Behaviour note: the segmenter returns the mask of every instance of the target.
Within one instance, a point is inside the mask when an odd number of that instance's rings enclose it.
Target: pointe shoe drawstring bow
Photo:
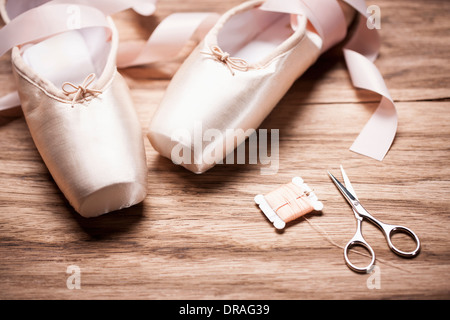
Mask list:
[[[214,46],[210,48],[211,52],[200,52],[203,54],[209,55],[216,58],[217,59],[225,64],[226,64],[233,76],[235,75],[235,73],[233,69],[241,71],[248,71],[249,65],[248,67],[248,63],[244,60],[239,58],[231,57],[229,53],[225,52],[220,48],[218,46]]]
[[[102,93],[102,91],[101,90],[91,89],[87,88],[94,82],[96,76],[93,72],[86,77],[82,83],[82,84],[77,86],[70,82],[64,82],[62,86],[62,89],[64,93],[68,95],[73,94],[75,94],[74,95],[71,106],[73,108],[77,99],[81,96],[84,98],[86,94],[91,94],[93,95]],[[67,89],[65,88],[68,86],[73,88],[73,90]]]

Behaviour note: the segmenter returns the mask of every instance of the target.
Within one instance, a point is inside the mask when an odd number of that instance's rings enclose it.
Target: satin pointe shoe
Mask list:
[[[141,127],[126,83],[116,68],[116,56],[118,45],[118,34],[112,19],[96,8],[83,5],[65,4],[47,4],[33,8],[14,4],[32,3],[21,1],[2,2],[2,15],[7,24],[0,30],[1,54],[5,53],[9,44],[12,48],[12,65],[24,116],[35,145],[54,180],[68,201],[79,214],[85,217],[93,217],[135,205],[143,201],[147,194],[147,167]],[[13,19],[9,19],[8,10],[12,10]]]
[[[304,15],[299,15],[293,29],[290,14],[260,9],[265,1],[247,1],[228,11],[221,17],[199,45],[184,62],[170,83],[165,94],[152,119],[147,134],[152,146],[163,156],[195,173],[203,173],[219,162],[247,138],[250,132],[256,130],[261,123],[286,93],[292,85],[320,56],[323,44],[321,38],[313,29]],[[354,10],[347,5],[340,3],[348,25],[353,20]]]

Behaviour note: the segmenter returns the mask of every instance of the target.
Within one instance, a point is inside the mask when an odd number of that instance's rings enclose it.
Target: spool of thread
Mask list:
[[[313,211],[321,211],[323,208],[323,204],[319,200],[311,188],[299,177],[294,177],[290,183],[281,186],[264,196],[260,195],[255,196],[255,201],[266,216],[274,225],[278,229],[283,229],[287,223]]]

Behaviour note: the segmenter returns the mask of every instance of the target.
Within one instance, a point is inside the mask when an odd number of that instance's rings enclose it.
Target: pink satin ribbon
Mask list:
[[[139,43],[122,43],[118,53],[117,64],[119,68],[124,68],[128,67],[148,64],[156,62],[164,62],[172,60],[176,58],[190,39],[197,35],[196,43],[201,40],[218,19],[220,15],[213,13],[203,13],[192,12],[188,13],[175,13],[169,16],[162,21],[153,32],[147,42],[143,44]]]
[[[354,87],[369,90],[380,95],[381,99],[379,106],[360,133],[349,150],[381,161],[389,150],[395,137],[398,119],[396,109],[382,76],[373,63],[377,57],[380,44],[379,36],[376,29],[369,29],[366,24],[368,15],[365,0],[343,0],[357,11],[360,15],[360,21],[355,33],[344,48],[344,56]],[[322,53],[343,40],[347,33],[346,22],[339,5],[336,0],[269,0],[262,6],[263,10],[289,13],[293,15],[303,14],[307,16],[323,40]]]
[[[352,81],[355,87],[371,91],[380,95],[381,99],[379,105],[354,142],[350,149],[355,152],[382,161],[392,144],[396,134],[398,122],[398,117],[394,102],[390,95],[387,87],[381,74],[377,68],[373,63],[379,54],[380,40],[376,28],[370,29],[366,26],[368,17],[367,8],[364,0],[344,0],[350,5],[356,9],[360,14],[360,20],[356,32],[344,48],[343,52]]]
[[[91,6],[96,8],[101,11],[106,15],[111,15],[122,11],[131,8],[141,15],[148,16],[154,13],[156,6],[157,0],[96,0],[53,0],[43,5],[62,4],[73,4]]]
[[[44,5],[25,12],[14,19],[0,30],[0,57],[15,46],[25,44],[52,36],[64,32],[72,30],[93,27],[103,27],[111,32],[107,23],[106,17],[102,12],[95,8],[90,6],[78,5],[81,18],[76,25],[68,23],[69,4],[56,4],[54,5]]]

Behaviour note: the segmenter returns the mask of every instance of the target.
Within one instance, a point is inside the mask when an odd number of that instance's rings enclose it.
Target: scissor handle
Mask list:
[[[357,219],[357,229],[355,234],[351,240],[347,243],[344,249],[344,258],[346,263],[349,268],[356,272],[363,273],[369,273],[371,270],[375,262],[375,254],[373,250],[369,244],[365,240],[363,236],[361,231],[361,227],[362,219]],[[369,252],[371,259],[368,265],[363,267],[359,267],[353,264],[350,260],[348,256],[349,251],[356,246],[360,246],[365,248]]]
[[[364,218],[368,219],[378,227],[384,234],[388,244],[389,248],[396,254],[403,257],[410,258],[415,257],[419,253],[421,245],[418,237],[413,231],[406,227],[398,225],[392,225],[384,223],[380,221],[375,218],[360,205],[359,204],[359,208],[358,214]],[[414,250],[407,252],[401,250],[396,247],[395,246],[392,241],[392,236],[397,233],[402,233],[406,234],[414,240],[416,244],[416,248]]]
[[[371,269],[375,262],[375,254],[373,250],[367,242],[363,241],[355,240],[350,240],[352,241],[348,242],[344,250],[344,256],[347,266],[351,269],[356,272],[363,273],[369,273]],[[369,251],[371,258],[371,260],[368,265],[367,265],[363,267],[359,267],[353,264],[350,260],[348,256],[348,251],[352,248],[356,246],[361,246],[365,248]]]
[[[391,225],[382,223],[378,221],[379,226],[384,233],[389,247],[394,253],[398,255],[406,258],[410,258],[415,257],[419,253],[421,245],[418,236],[410,229],[406,227],[397,225]],[[392,240],[392,236],[397,233],[402,233],[407,235],[416,242],[416,248],[413,250],[408,252],[400,250],[393,244]]]

